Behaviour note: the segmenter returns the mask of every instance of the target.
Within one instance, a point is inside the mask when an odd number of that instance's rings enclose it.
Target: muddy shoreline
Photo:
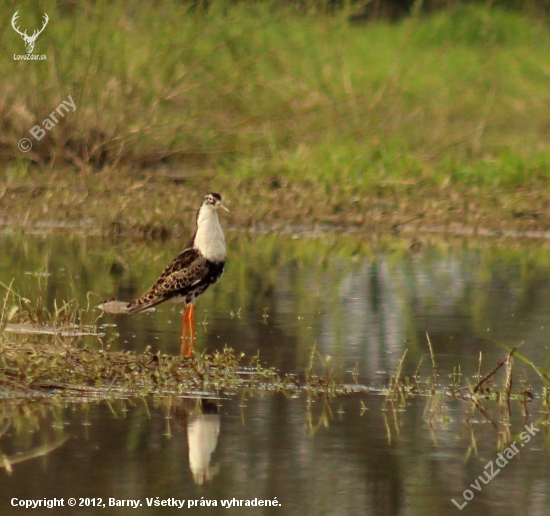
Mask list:
[[[0,227],[9,230],[46,232],[67,231],[79,233],[164,239],[188,233],[193,227],[195,211],[206,191],[220,192],[231,211],[224,215],[224,224],[227,229],[306,234],[332,232],[373,233],[431,233],[451,235],[548,239],[550,235],[550,193],[533,188],[490,190],[414,185],[380,185],[364,193],[354,193],[350,185],[335,184],[328,192],[323,185],[296,182],[281,184],[263,179],[232,182],[229,178],[209,179],[170,180],[162,176],[107,172],[88,174],[43,172],[20,181],[0,184]]]

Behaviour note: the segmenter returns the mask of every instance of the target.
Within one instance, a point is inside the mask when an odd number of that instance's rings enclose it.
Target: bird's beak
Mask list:
[[[230,211],[224,204],[220,202],[220,204],[219,204],[221,208],[222,208],[226,211],[228,212]]]

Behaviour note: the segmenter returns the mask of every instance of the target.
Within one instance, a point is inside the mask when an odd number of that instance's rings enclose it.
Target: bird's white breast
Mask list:
[[[194,246],[207,260],[215,262],[224,262],[226,259],[226,249],[224,236],[216,211],[212,209],[203,209],[199,213],[197,221],[197,232],[195,237]]]

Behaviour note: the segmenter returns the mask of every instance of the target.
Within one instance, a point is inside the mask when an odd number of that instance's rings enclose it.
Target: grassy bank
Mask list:
[[[73,232],[159,239],[178,237],[186,241],[193,230],[195,212],[207,191],[220,191],[231,212],[222,214],[222,224],[225,228],[260,230],[307,231],[323,229],[354,229],[360,232],[439,232],[444,233],[547,238],[546,232],[550,230],[550,193],[544,184],[493,188],[479,186],[419,184],[415,182],[383,182],[371,188],[361,189],[356,183],[340,180],[333,184],[303,180],[279,182],[270,178],[194,177],[177,178],[156,174],[149,171],[134,172],[106,171],[89,174],[37,170],[0,188],[0,222],[3,227],[43,231],[63,229]]]
[[[368,225],[385,229],[419,215],[427,226],[456,223],[500,229],[503,225],[525,229],[549,227],[544,213],[550,199],[540,191],[549,183],[550,131],[547,116],[550,99],[550,35],[544,22],[515,13],[487,7],[461,7],[428,16],[414,16],[398,24],[350,25],[345,9],[334,14],[306,13],[265,3],[252,5],[213,3],[208,12],[165,0],[152,6],[115,2],[81,3],[78,9],[47,2],[18,4],[21,28],[40,27],[42,12],[48,12],[51,22],[37,40],[35,54],[46,53],[47,61],[13,61],[11,55],[24,53],[23,40],[9,29],[0,35],[0,47],[6,58],[0,65],[0,111],[3,123],[0,141],[2,206],[0,213],[13,223],[46,220],[91,220],[104,227],[113,223],[148,229],[180,223],[181,211],[195,206],[205,190],[219,190],[234,201],[233,223],[243,225],[271,221]],[[37,142],[28,131],[45,120],[70,95],[76,106]],[[33,145],[31,152],[19,152],[17,142],[28,137]],[[5,13],[17,9],[9,2],[4,2]]]

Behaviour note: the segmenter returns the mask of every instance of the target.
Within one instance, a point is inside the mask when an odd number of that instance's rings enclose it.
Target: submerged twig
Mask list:
[[[435,392],[435,390],[438,386],[437,375],[437,370],[434,353],[431,341],[428,333],[426,331],[426,335],[430,352],[431,360],[432,360],[433,376],[433,383],[432,392]]]
[[[514,347],[506,358],[500,361],[493,371],[492,371],[479,381],[477,385],[474,387],[473,392],[476,393],[479,391],[483,384],[487,382],[491,378],[494,376],[503,365],[507,364],[517,349],[517,347]]]

